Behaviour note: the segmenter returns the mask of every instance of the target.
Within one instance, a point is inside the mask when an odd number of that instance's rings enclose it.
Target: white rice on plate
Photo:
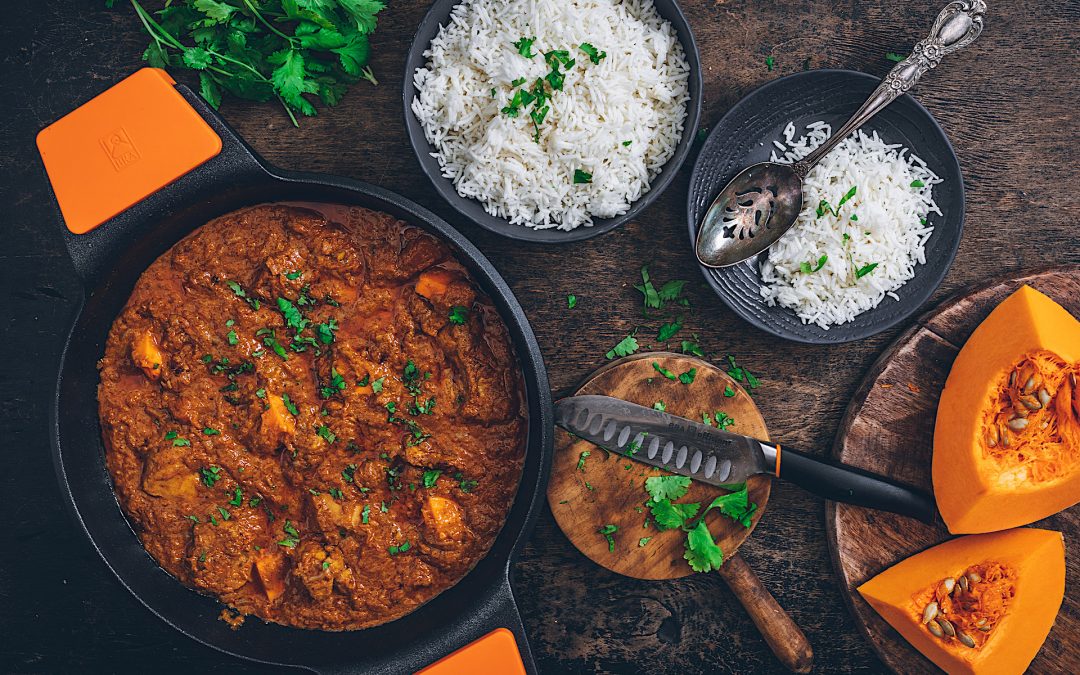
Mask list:
[[[689,67],[673,27],[658,15],[651,0],[465,0],[458,4],[425,53],[427,64],[413,75],[417,93],[412,105],[443,172],[461,196],[479,200],[489,214],[534,228],[567,230],[621,214],[650,189],[650,184],[677,149],[687,112]],[[516,92],[550,73],[544,53],[565,49],[576,63],[565,67],[563,90],[547,88],[549,109],[541,124],[534,126],[527,108],[514,117],[503,112]],[[524,57],[514,43],[535,36],[532,59]],[[585,43],[606,54],[596,64],[579,46]],[[587,173],[592,182],[581,182]]]
[[[860,314],[878,306],[887,296],[899,301],[896,291],[915,275],[917,265],[925,263],[925,246],[934,229],[927,221],[930,214],[942,214],[932,197],[932,185],[942,182],[924,163],[900,144],[885,144],[874,131],[870,136],[860,131],[841,142],[810,173],[804,182],[804,207],[792,229],[769,249],[768,257],[761,265],[761,295],[768,305],[790,308],[801,320],[824,328],[852,321]],[[783,142],[775,140],[771,160],[788,164],[803,158],[831,136],[831,127],[821,121],[807,125],[806,135],[796,140],[794,124],[786,126]],[[854,187],[854,194],[844,200]]]

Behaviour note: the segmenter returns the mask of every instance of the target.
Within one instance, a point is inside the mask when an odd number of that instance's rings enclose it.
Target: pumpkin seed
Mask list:
[[[1000,440],[1002,447],[1006,448],[1010,448],[1011,442],[1008,433],[1004,424],[1000,425]]]
[[[1074,373],[1070,373],[1069,376],[1070,385],[1075,389],[1077,385],[1076,374]]]
[[[938,614],[938,602],[930,602],[923,611],[922,622],[927,623],[934,619]]]
[[[1029,416],[1030,412],[1026,406],[1018,402],[1013,408],[1013,418],[1021,418]]]
[[[972,638],[962,631],[957,631],[957,639],[964,645],[970,648],[975,648],[975,642]]]
[[[976,627],[981,628],[987,625],[988,619],[984,617],[975,622]]]
[[[991,631],[991,627],[988,625],[983,625],[985,626],[978,627],[978,630],[982,632],[987,633]]]
[[[1051,396],[1047,390],[1044,388],[1039,390],[1038,395],[1039,400],[1043,407],[1047,406],[1051,400]]]
[[[972,583],[977,583],[982,581],[981,575],[975,571],[969,571],[966,575]],[[982,620],[985,621],[985,619]]]
[[[942,585],[945,595],[948,595],[952,593],[956,583],[955,579],[951,577],[947,577],[942,581]]]
[[[1034,411],[1042,409],[1043,405],[1038,399],[1031,395],[1027,395],[1020,398],[1020,402],[1027,408],[1032,411]]]
[[[926,624],[929,631],[936,637],[940,638],[944,638],[944,632],[940,624],[935,620],[931,620]]]
[[[1015,418],[1009,421],[1008,425],[1011,429],[1019,431],[1027,428],[1028,424],[1028,419],[1021,417],[1019,418]]]
[[[986,445],[991,448],[993,448],[997,446],[999,438],[998,430],[996,425],[991,424],[987,429],[986,434]]]
[[[1015,370],[1010,373],[1008,385],[1011,389],[1015,385],[1017,378],[1018,372]]]
[[[1041,429],[1046,429],[1050,424],[1050,420],[1044,420],[1041,424]]]
[[[956,637],[956,632],[955,628],[951,622],[945,619],[938,619],[937,621],[940,627],[945,634],[950,637]]]
[[[1024,384],[1023,393],[1025,394],[1029,394],[1033,392],[1036,388],[1039,383],[1037,381],[1035,375],[1030,376]]]
[[[958,581],[959,585],[964,592],[968,592],[970,587],[970,583],[968,577],[965,575],[961,575]]]

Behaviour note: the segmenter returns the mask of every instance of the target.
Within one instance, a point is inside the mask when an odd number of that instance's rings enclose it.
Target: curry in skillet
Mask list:
[[[526,431],[523,387],[506,326],[443,242],[388,215],[353,207],[278,204],[253,207],[213,220],[174,246],[145,271],[111,330],[100,366],[99,408],[109,468],[120,503],[148,551],[172,576],[246,614],[297,627],[333,630],[360,629],[400,617],[455,583],[486,553],[504,522],[522,471]]]

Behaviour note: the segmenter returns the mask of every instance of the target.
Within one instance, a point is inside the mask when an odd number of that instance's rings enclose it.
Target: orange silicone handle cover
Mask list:
[[[526,672],[513,633],[505,628],[498,628],[420,671],[418,675],[525,675]]]
[[[67,227],[74,234],[84,234],[219,154],[222,147],[221,139],[176,89],[175,82],[163,69],[143,68],[42,130],[37,136],[37,146]]]

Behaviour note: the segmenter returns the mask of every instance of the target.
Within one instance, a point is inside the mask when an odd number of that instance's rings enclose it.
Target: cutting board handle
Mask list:
[[[751,568],[738,554],[727,559],[720,568],[720,574],[745,609],[778,660],[791,671],[797,673],[807,673],[811,671],[813,660],[813,650],[805,635],[789,615],[778,603]]]

